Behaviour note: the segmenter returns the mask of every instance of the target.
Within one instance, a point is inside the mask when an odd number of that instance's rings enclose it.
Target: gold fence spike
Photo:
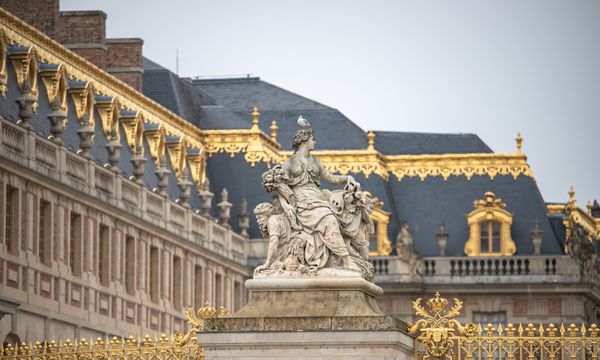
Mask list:
[[[518,331],[518,335],[521,336],[523,335],[523,328],[521,323],[519,323]]]
[[[502,336],[503,328],[502,329],[502,325],[500,322],[497,329],[498,333],[498,336]]]
[[[566,331],[565,330],[564,324],[562,323],[561,322],[560,331],[560,335],[563,336],[564,336]]]
[[[544,333],[544,329],[542,324],[540,321],[539,329],[538,329],[540,337],[541,335],[542,337]]]
[[[580,331],[582,336],[585,336],[586,332],[586,329],[584,323],[582,323]]]

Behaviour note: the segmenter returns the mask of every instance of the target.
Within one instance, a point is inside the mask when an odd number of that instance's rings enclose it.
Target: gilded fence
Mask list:
[[[204,319],[227,316],[229,311],[222,306],[218,314],[216,309],[205,302],[204,306],[196,311],[188,309],[186,313],[189,329],[187,333],[176,333],[170,336],[164,334],[159,337],[151,337],[147,335],[143,338],[131,336],[127,338],[99,338],[95,340],[89,339],[58,341],[27,343],[23,343],[19,345],[8,344],[4,346],[0,345],[0,360],[119,360],[123,359],[130,360],[204,360],[204,351],[197,341],[197,333],[204,330]]]
[[[470,323],[463,325],[454,318],[459,315],[463,302],[455,298],[452,306],[448,308],[449,302],[436,293],[434,298],[429,299],[426,303],[427,309],[421,304],[421,297],[413,302],[413,307],[420,318],[416,323],[407,325],[410,333],[416,336],[415,351],[416,359],[483,359],[534,360],[538,359],[559,360],[598,360],[600,355],[599,327],[594,324],[587,326],[543,324],[535,325],[531,324],[514,326],[510,323],[505,326],[488,324],[484,326]]]

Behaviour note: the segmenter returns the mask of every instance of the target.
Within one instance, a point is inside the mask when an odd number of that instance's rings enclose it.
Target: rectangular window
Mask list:
[[[499,254],[501,251],[501,223],[494,221],[486,221],[481,223],[480,222],[481,233],[480,231],[481,239],[481,246],[480,253],[495,253]]]
[[[497,222],[491,222],[492,226],[491,233],[492,233],[491,240],[491,248],[493,253],[500,253],[501,249],[500,248],[501,241],[500,237],[501,229],[501,224]]]
[[[17,234],[18,228],[17,224],[18,208],[18,190],[15,188],[7,186],[6,190],[5,227],[5,244],[7,252],[12,254],[16,254],[18,249],[17,238]]]
[[[109,237],[110,231],[108,226],[100,223],[99,229],[99,233],[98,256],[97,260],[98,262],[98,272],[99,282],[103,285],[108,285],[109,273]]]
[[[203,270],[202,272],[202,267],[198,265],[195,266],[194,277],[194,304],[196,309],[202,308],[203,304],[203,299],[202,284],[203,286],[202,276]]]
[[[181,285],[182,279],[181,258],[177,256],[174,256],[173,260],[172,283],[172,300],[175,308],[180,310],[181,306]]]
[[[216,274],[215,279],[215,303],[214,307],[217,308],[224,305],[223,302],[222,294],[223,286],[222,282],[222,277],[220,274]]]
[[[484,327],[488,324],[491,324],[498,327],[498,324],[503,324],[503,326],[507,324],[506,311],[498,311],[496,312],[473,312],[473,323],[480,324]]]
[[[71,274],[78,276],[80,275],[80,263],[81,241],[81,215],[71,212],[70,217],[70,229],[69,233],[70,237],[69,242],[69,265],[71,270]]]
[[[241,306],[242,288],[241,283],[235,280],[234,285],[234,311],[240,310]]]
[[[149,290],[151,301],[158,303],[158,298],[159,298],[158,294],[159,282],[158,283],[159,275],[159,251],[157,247],[151,246],[150,251],[150,261],[149,272],[150,270],[149,279]]]
[[[38,258],[40,262],[46,264],[46,265],[50,264],[50,259],[51,247],[50,243],[51,231],[51,206],[50,202],[40,199],[39,206],[39,218],[38,225],[39,229],[38,234],[39,238],[38,245]]]
[[[125,285],[127,293],[131,295],[135,294],[135,260],[135,239],[131,236],[126,236],[125,259]]]

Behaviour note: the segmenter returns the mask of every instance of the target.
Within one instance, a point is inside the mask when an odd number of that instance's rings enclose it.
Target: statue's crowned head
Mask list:
[[[298,150],[301,144],[305,143],[306,142],[312,137],[314,137],[314,132],[312,128],[300,128],[295,134],[292,141],[292,148],[294,148],[294,150]]]

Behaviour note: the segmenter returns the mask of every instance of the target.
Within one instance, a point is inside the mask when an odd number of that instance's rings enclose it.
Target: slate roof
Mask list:
[[[422,181],[418,178],[405,178],[400,182],[392,175],[389,182],[374,174],[367,178],[359,174],[354,177],[367,189],[384,202],[384,209],[392,214],[387,234],[394,244],[401,222],[408,222],[417,247],[428,257],[439,254],[435,237],[439,224],[443,222],[449,235],[447,255],[464,256],[464,245],[469,236],[466,215],[473,210],[473,200],[482,199],[485,191],[492,191],[507,204],[507,210],[514,214],[511,236],[517,245],[517,254],[533,254],[533,248],[530,233],[536,218],[540,219],[544,237],[542,249],[545,254],[561,254],[564,229],[555,218],[546,214],[546,206],[534,180],[528,177],[496,176],[493,180],[486,176],[475,176],[469,180],[464,177],[451,177],[447,180],[437,177],[429,177]],[[261,129],[269,134],[272,120],[277,120],[278,138],[284,149],[290,149],[290,141],[297,128],[296,119],[300,115],[310,120],[315,131],[318,149],[365,149],[367,145],[366,133],[338,110],[280,88],[254,77],[227,79],[182,79],[151,61],[145,59],[144,93],[189,121],[205,129],[234,128],[249,128],[251,124],[251,111],[254,106],[259,107]],[[229,201],[233,203],[231,225],[238,231],[237,220],[241,198],[247,198],[250,212],[258,202],[270,201],[272,194],[265,193],[260,183],[260,174],[268,168],[262,162],[251,168],[240,153],[232,158],[227,154],[216,154],[207,161],[207,172],[215,197],[213,204],[219,203],[221,190],[226,187],[229,192]],[[385,154],[492,153],[491,149],[475,134],[436,134],[376,131],[375,148]],[[250,237],[261,237],[252,215]],[[169,190],[175,198],[179,191],[175,187]]]
[[[429,154],[449,154],[472,153],[490,153],[494,152],[475,134],[450,134],[428,133],[402,132],[375,131],[375,148],[382,153],[386,155],[391,155],[404,154],[408,155]]]

